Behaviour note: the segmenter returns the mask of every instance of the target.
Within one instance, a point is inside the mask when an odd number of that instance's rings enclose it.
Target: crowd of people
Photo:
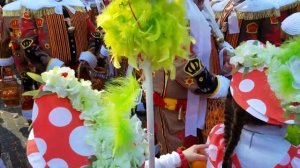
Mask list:
[[[239,167],[243,168],[250,167],[264,168],[273,167],[300,167],[300,146],[285,140],[287,125],[300,125],[299,117],[300,91],[300,0],[184,0],[189,33],[193,39],[189,51],[188,59],[176,58],[174,64],[176,75],[174,80],[170,78],[170,73],[162,70],[153,73],[153,93],[156,157],[155,168],[195,167],[197,160],[205,164],[201,167]],[[143,81],[143,76],[140,71],[133,71],[126,58],[122,58],[120,68],[114,68],[111,53],[104,40],[105,30],[97,22],[97,16],[108,8],[111,2],[107,0],[40,0],[36,1],[28,0],[2,1],[0,21],[0,37],[1,97],[6,107],[21,105],[23,116],[31,123],[34,101],[32,96],[21,94],[40,87],[34,80],[29,77],[27,72],[41,74],[57,67],[69,67],[74,70],[78,78],[90,80],[94,89],[103,90],[105,82],[111,79],[134,73]],[[138,104],[137,111],[144,111],[146,107],[145,102]],[[38,160],[28,159],[33,167],[37,167]],[[144,167],[150,167],[146,160]],[[285,113],[292,114],[286,117]]]

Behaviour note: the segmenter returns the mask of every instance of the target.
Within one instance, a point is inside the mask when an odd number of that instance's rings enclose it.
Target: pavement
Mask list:
[[[0,155],[2,159],[3,163],[2,164],[0,159],[0,168],[4,168],[3,162],[6,168],[31,168],[27,160],[26,153],[26,144],[27,138],[29,134],[28,129],[29,125],[26,119],[22,117],[21,112],[21,107],[14,107],[10,108],[4,107],[3,103],[0,101]]]

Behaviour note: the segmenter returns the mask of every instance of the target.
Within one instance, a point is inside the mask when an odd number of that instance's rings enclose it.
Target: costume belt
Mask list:
[[[155,92],[154,91],[153,97],[154,101],[154,105],[161,108],[167,109],[167,110],[179,112],[178,120],[179,118],[179,120],[183,119],[183,113],[181,113],[186,111],[187,101],[187,99],[180,99],[166,98],[162,98],[159,93]]]

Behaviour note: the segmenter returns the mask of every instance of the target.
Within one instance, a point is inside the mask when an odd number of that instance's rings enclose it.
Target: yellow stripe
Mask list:
[[[51,48],[50,47],[52,54],[52,56],[55,56],[56,54],[54,51],[56,50],[56,46],[52,43],[55,41],[56,41],[55,36],[54,36],[52,31],[49,31],[49,29],[53,29],[53,25],[52,21],[55,19],[50,15],[49,15],[44,18],[46,18],[46,22],[49,35],[49,40]]]
[[[64,62],[68,62],[71,60],[70,49],[69,41],[68,36],[67,28],[65,24],[64,17],[63,15],[52,14],[47,16],[46,17],[46,21],[47,23],[49,36],[51,45],[52,55],[52,56],[57,58],[63,61]]]
[[[176,99],[164,98],[165,106],[166,109],[171,110],[175,110],[176,109],[177,101]]]
[[[232,11],[233,9],[233,5],[231,8],[227,13],[227,9],[231,4],[232,6],[232,1],[234,0],[230,0],[226,5],[221,13],[220,20],[220,25],[222,25],[228,17],[229,15]]]
[[[88,36],[87,23],[86,19],[87,15],[86,13],[78,12],[77,12],[73,15],[72,20],[72,24],[75,26],[76,30],[75,35],[76,47],[77,57],[79,57],[80,53],[88,49]]]

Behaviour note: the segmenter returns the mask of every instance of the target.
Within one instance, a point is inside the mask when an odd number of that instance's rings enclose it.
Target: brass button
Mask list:
[[[50,44],[49,43],[45,43],[44,46],[46,49],[50,49]]]

